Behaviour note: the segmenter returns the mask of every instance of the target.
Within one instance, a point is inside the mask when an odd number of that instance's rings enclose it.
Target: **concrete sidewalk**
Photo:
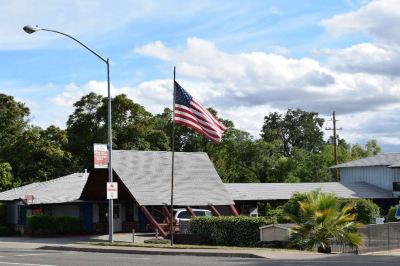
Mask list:
[[[14,237],[0,237],[0,247],[19,249],[32,249],[55,250],[72,251],[91,252],[129,254],[177,255],[183,255],[217,257],[230,257],[253,258],[284,259],[314,259],[338,256],[333,254],[321,254],[317,253],[292,250],[284,250],[260,248],[206,248],[202,249],[192,248],[170,248],[123,246],[117,246],[99,245],[99,242],[104,242],[108,240],[108,235],[100,236],[88,236],[48,238]],[[114,234],[114,241],[128,244],[132,243],[132,234]],[[154,234],[137,234],[135,237],[135,243],[143,243],[144,240],[154,238]]]
[[[168,248],[142,247],[110,246],[83,244],[76,243],[78,244],[74,244],[59,246],[44,246],[39,249],[50,250],[77,251],[86,252],[112,253],[123,254],[166,255],[182,255],[216,257],[229,257],[252,258],[279,259],[315,259],[327,257],[333,257],[338,255],[332,254],[323,254],[311,252],[306,252],[294,250],[279,250],[258,248],[240,249],[219,248],[210,249]]]

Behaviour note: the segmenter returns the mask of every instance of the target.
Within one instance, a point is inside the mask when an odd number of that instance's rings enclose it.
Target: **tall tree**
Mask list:
[[[125,95],[121,94],[112,98],[112,109],[113,149],[159,150],[164,150],[168,149],[168,138],[166,134],[155,126],[155,121],[151,113],[147,112],[144,107],[134,102]],[[93,143],[108,143],[107,135],[108,131],[107,125],[108,121],[108,99],[94,93],[90,93],[74,104],[75,110],[67,122],[67,131],[69,139],[68,150],[78,159],[79,165],[83,168],[92,168],[93,148]]]
[[[323,118],[318,117],[318,113],[312,112],[308,112],[298,109],[289,109],[284,116],[275,112],[270,114],[264,118],[264,123],[261,132],[261,136],[265,141],[270,142],[278,141],[281,146],[280,152],[285,156],[288,157],[292,155],[292,151],[295,147],[303,149],[310,152],[317,152],[321,151],[324,143],[322,127],[324,122]]]
[[[5,151],[8,147],[14,143],[18,137],[25,129],[27,125],[28,121],[29,109],[21,102],[15,101],[13,97],[0,93],[0,161],[7,161],[7,154]]]
[[[16,181],[24,184],[33,182],[49,180],[69,173],[75,170],[72,159],[71,154],[65,151],[64,147],[67,143],[67,136],[64,130],[62,130],[55,126],[51,126],[44,130],[39,127],[30,127],[20,135],[15,143],[9,150],[9,161],[13,169],[13,173]]]
[[[13,183],[12,168],[10,164],[8,163],[0,163],[0,191],[3,191],[13,187]]]

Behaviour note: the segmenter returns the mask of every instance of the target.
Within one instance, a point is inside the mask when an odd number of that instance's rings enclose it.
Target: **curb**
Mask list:
[[[71,251],[86,252],[105,253],[128,254],[156,255],[172,255],[179,256],[177,255],[212,257],[225,257],[248,258],[259,258],[266,259],[266,258],[255,254],[249,253],[236,253],[228,252],[224,253],[210,252],[181,251],[175,251],[167,250],[169,251],[159,250],[148,250],[126,249],[103,248],[79,247],[57,246],[44,246],[37,249],[44,250]]]

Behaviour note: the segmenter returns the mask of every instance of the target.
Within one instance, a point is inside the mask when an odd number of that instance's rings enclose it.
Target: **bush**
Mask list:
[[[11,229],[6,226],[0,225],[0,236],[14,236],[15,234],[15,232],[11,230]]]
[[[192,234],[200,238],[207,239],[207,242],[217,245],[234,246],[255,246],[259,239],[259,227],[271,223],[269,219],[257,217],[246,217],[248,216],[232,217],[227,216],[225,217],[196,217],[191,220],[189,226]]]
[[[282,204],[283,212],[286,214],[292,215],[298,217],[300,217],[301,213],[300,212],[300,202],[302,202],[306,200],[307,199],[307,195],[308,194],[304,193],[297,192],[293,194],[293,195],[283,206]],[[285,218],[286,223],[289,220]]]
[[[353,201],[355,202],[355,207],[353,211],[356,215],[356,221],[357,221],[364,224],[375,224],[376,222],[376,218],[380,217],[380,207],[373,202],[372,200],[362,199],[357,199],[355,200],[342,200],[342,206],[344,206],[350,202]]]
[[[397,209],[397,205],[393,205],[395,206],[391,206],[388,212],[387,216],[388,222],[399,222],[400,220],[400,219],[395,218],[395,214]]]
[[[30,231],[32,235],[43,236],[60,235],[64,235],[79,234],[84,233],[84,227],[82,219],[66,216],[60,216],[62,217],[39,215],[35,215],[28,217],[27,222],[27,227],[29,231]]]
[[[284,207],[279,207],[275,209],[271,209],[267,211],[266,216],[266,217],[274,223],[287,223],[286,214],[283,208]]]

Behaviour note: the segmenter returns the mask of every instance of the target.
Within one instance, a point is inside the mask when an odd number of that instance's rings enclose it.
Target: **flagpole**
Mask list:
[[[174,179],[174,163],[175,135],[175,124],[174,120],[175,118],[175,99],[176,101],[175,94],[176,96],[175,89],[175,76],[176,68],[174,65],[173,77],[174,75],[173,82],[173,105],[172,124],[172,135],[171,139],[172,145],[172,159],[171,178],[171,219],[170,230],[171,246],[173,245],[174,227],[173,222],[174,224],[173,205],[173,199]]]

